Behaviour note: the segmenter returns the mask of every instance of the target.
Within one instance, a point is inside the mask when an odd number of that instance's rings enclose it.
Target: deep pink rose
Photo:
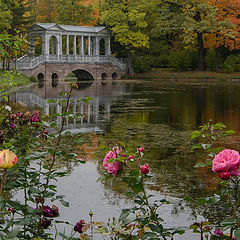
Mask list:
[[[146,150],[142,147],[139,147],[138,150],[138,152],[140,152],[144,153],[145,151]]]
[[[222,172],[224,173],[220,173],[219,176],[222,180],[227,180],[231,177],[230,176],[229,172]]]
[[[149,171],[149,166],[146,164],[144,164],[141,168],[141,173],[143,174],[147,174]]]
[[[240,166],[240,156],[238,152],[233,150],[226,149],[217,154],[213,160],[212,170],[215,172],[219,173],[224,172],[230,172],[230,175],[240,176],[240,171],[238,171],[238,167]]]
[[[129,155],[128,160],[134,159],[134,156],[133,155]]]
[[[121,152],[117,149],[114,150],[116,151],[109,151],[106,155],[103,161],[103,165],[107,171],[115,176],[116,176],[119,171],[121,170],[121,166],[119,162],[118,161],[114,161],[109,163],[107,163],[110,159],[115,158],[117,158],[117,154],[118,154]]]

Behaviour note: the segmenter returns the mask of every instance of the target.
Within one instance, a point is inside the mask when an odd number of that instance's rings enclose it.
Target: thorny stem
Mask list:
[[[46,182],[43,193],[43,200],[45,197],[46,190],[47,188],[49,183],[52,170],[54,166],[56,160],[56,156],[61,139],[63,130],[65,123],[65,118],[62,113],[61,120],[61,128],[59,129],[58,136],[54,151],[52,157],[52,162],[49,168],[49,173],[48,171]],[[66,113],[68,110],[70,103],[70,99],[73,88],[74,87],[71,87],[69,92],[68,93],[67,102],[64,110],[63,113]]]
[[[6,174],[5,176],[5,174],[6,170],[5,169],[1,170],[2,175],[1,173],[1,178],[0,191],[0,196],[1,196],[3,188],[5,181]]]

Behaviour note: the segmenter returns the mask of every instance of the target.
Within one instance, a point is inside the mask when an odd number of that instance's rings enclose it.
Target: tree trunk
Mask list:
[[[129,73],[132,77],[134,73],[133,64],[132,66],[133,61],[133,57],[130,53],[128,56],[128,65]]]
[[[197,33],[198,49],[198,70],[200,71],[204,71],[206,70],[205,59],[206,53],[206,49],[204,48],[203,35],[202,33]]]

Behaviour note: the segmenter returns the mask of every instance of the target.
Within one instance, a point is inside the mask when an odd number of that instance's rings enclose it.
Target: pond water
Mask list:
[[[151,172],[154,176],[153,184],[148,186],[148,191],[153,192],[156,198],[166,198],[176,203],[174,204],[163,206],[160,211],[168,226],[188,226],[197,220],[208,219],[213,222],[220,221],[224,214],[222,207],[200,206],[180,200],[187,196],[194,198],[210,195],[217,189],[217,177],[208,169],[195,169],[194,165],[200,160],[191,150],[190,139],[190,133],[202,124],[208,122],[210,118],[215,122],[223,122],[228,128],[240,132],[240,110],[239,99],[240,83],[236,82],[172,82],[137,80],[124,80],[120,81],[87,82],[79,84],[79,88],[74,90],[72,95],[73,99],[82,98],[88,96],[94,99],[90,105],[76,104],[71,106],[72,112],[80,112],[85,114],[84,118],[74,121],[69,120],[66,129],[74,133],[81,133],[89,139],[88,143],[76,146],[82,159],[87,160],[87,164],[63,164],[69,171],[68,176],[58,180],[58,190],[60,194],[66,195],[66,200],[70,202],[70,208],[61,208],[61,218],[74,224],[81,219],[88,219],[88,213],[90,209],[94,212],[94,220],[106,220],[120,215],[121,209],[133,205],[132,201],[125,198],[126,189],[117,181],[104,183],[96,182],[103,172],[101,161],[104,155],[99,146],[114,142],[120,141],[133,146],[143,146],[146,150],[144,161],[150,165]],[[30,89],[20,90],[9,96],[9,101],[15,104],[14,108],[23,110],[28,109],[32,111],[38,109],[45,113],[52,115],[62,110],[55,104],[47,104],[48,99],[57,99],[60,92],[68,88],[66,84],[53,85],[48,84],[42,85],[41,84]],[[183,236],[176,237],[176,239],[200,239],[190,232]],[[236,144],[234,149],[238,150],[239,146]]]

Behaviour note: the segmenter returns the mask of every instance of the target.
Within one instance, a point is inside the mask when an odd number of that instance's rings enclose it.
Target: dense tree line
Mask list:
[[[221,66],[233,71],[240,62],[238,55],[238,51],[240,48],[240,2],[236,0],[150,0],[77,0],[0,0],[0,27],[1,33],[15,34],[16,30],[21,34],[26,32],[27,28],[36,22],[55,22],[60,24],[87,25],[99,24],[107,26],[112,31],[113,41],[113,50],[117,57],[126,57],[129,61],[130,69],[130,73],[133,73],[132,63],[136,71],[141,71],[153,67],[170,67],[184,69],[196,69],[203,70],[210,68],[218,70]]]

